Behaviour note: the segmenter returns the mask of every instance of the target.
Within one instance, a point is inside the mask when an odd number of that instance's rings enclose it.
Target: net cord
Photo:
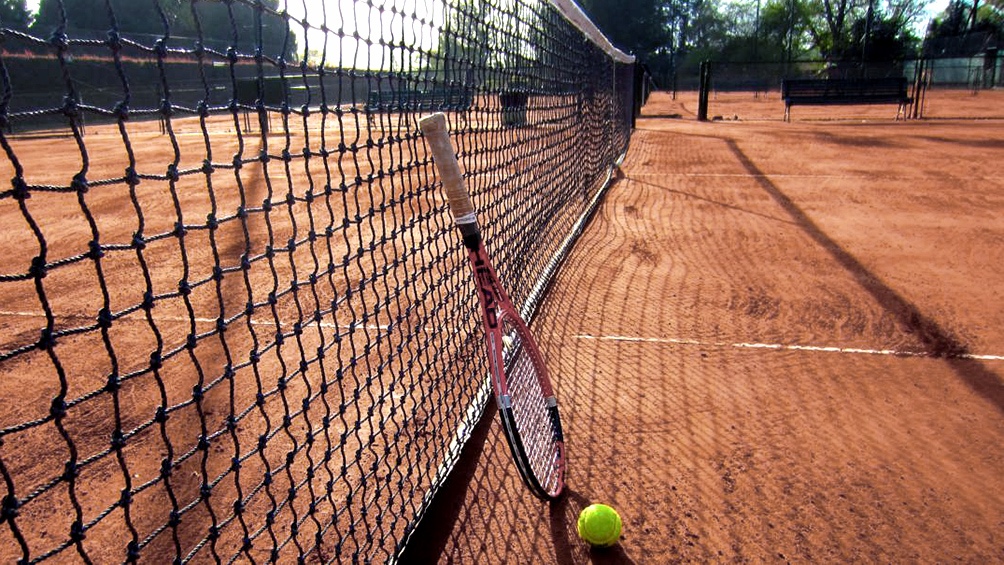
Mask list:
[[[578,4],[573,0],[548,0],[548,2],[558,10],[564,18],[577,28],[596,45],[602,49],[606,54],[619,63],[633,64],[636,58],[616,48],[589,18]]]

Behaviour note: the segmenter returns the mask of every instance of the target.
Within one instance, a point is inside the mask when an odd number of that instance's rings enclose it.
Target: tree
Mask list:
[[[722,5],[720,14],[725,28],[726,36],[721,47],[721,58],[729,61],[760,60],[761,38],[760,28],[761,20],[760,16],[763,6],[762,0],[743,0]]]
[[[762,39],[761,60],[774,61],[788,61],[806,57],[812,50],[818,53],[821,49],[813,24],[818,15],[811,3],[794,0],[769,0],[763,8],[761,25]]]
[[[851,0],[811,0],[812,4],[810,10],[812,15],[808,28],[815,46],[823,57],[829,59],[841,59],[847,56],[851,42],[851,28],[856,12],[861,10],[861,3]]]
[[[929,25],[927,51],[931,54],[941,55],[970,56],[983,51],[990,43],[997,44],[1004,36],[1004,0],[985,0],[977,6],[964,0],[952,0],[944,11]]]
[[[60,28],[76,30],[86,30],[101,31],[110,29],[112,25],[108,8],[103,0],[41,0],[38,13],[32,27],[36,31],[45,36]],[[118,29],[124,32],[159,34],[164,33],[152,2],[131,2],[126,4],[120,0],[111,0],[112,8]]]
[[[681,23],[679,15],[685,10],[677,10],[677,4],[696,1],[692,0],[582,0],[581,5],[584,11],[611,42],[621,50],[634,55],[641,61],[647,63],[651,72],[660,82],[668,83],[680,56],[680,41]]]
[[[110,0],[111,11],[106,0],[41,0],[32,29],[35,34],[44,37],[58,29],[91,35],[98,39],[114,27],[122,35],[140,37],[144,43],[167,34],[179,40],[193,40],[197,38],[217,48],[234,45],[242,52],[252,52],[260,40],[266,56],[283,56],[289,59],[295,58],[296,42],[286,19],[273,13],[280,5],[281,0],[260,0],[260,9],[243,3],[226,4],[222,3],[196,2],[192,0]]]
[[[636,54],[649,53],[664,45],[669,38],[666,25],[666,3],[656,0],[583,0],[582,7],[591,19],[613,44],[623,51]]]
[[[824,58],[831,61],[846,60],[887,60],[909,56],[914,53],[918,41],[912,32],[912,25],[922,14],[929,0],[814,0],[810,0],[808,7],[808,32],[811,36],[814,49]]]
[[[852,28],[852,39],[849,49],[848,58],[859,58],[864,61],[885,61],[900,60],[916,56],[920,40],[914,35],[911,27],[905,26],[893,16],[885,13],[881,13],[874,16],[870,24],[864,19],[857,19]]]
[[[734,47],[735,23],[722,12],[731,10],[728,4],[719,10],[719,3],[712,0],[582,0],[581,5],[589,17],[614,45],[624,51],[635,55],[646,64],[658,81],[667,84],[677,72],[689,73],[705,57],[721,56],[722,52]]]
[[[27,4],[26,0],[0,0],[0,26],[16,29],[27,29],[31,19],[31,15],[27,8]]]
[[[433,73],[427,79],[472,87],[476,86],[477,70],[487,70],[492,52],[488,28],[484,23],[488,15],[488,5],[482,2],[467,1],[459,3],[448,10],[437,48],[429,54],[420,53],[418,67],[424,71]],[[501,49],[495,49],[497,54]]]

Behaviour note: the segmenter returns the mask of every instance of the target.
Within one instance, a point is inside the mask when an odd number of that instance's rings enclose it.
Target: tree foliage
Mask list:
[[[618,46],[637,55],[655,71],[696,66],[695,59],[778,62],[808,58],[885,60],[910,56],[919,47],[919,40],[912,31],[930,0],[734,0],[730,2],[702,0],[583,0],[583,7],[600,29]],[[1004,0],[983,0],[985,6],[1004,4]]]
[[[291,59],[296,53],[296,42],[286,19],[274,13],[280,6],[281,0],[261,0],[261,9],[245,3],[237,2],[230,3],[182,0],[67,0],[41,0],[32,30],[43,37],[59,29],[98,36],[115,27],[121,35],[200,39],[209,46],[219,48],[234,45],[243,52],[252,52],[260,41],[267,56],[284,56]]]
[[[31,19],[26,0],[0,0],[0,26],[15,29],[27,29]]]
[[[1004,42],[1004,0],[984,0],[976,3],[963,0],[952,0],[943,12],[931,22],[928,30],[927,49],[933,54],[938,55],[971,56]]]
[[[654,76],[665,77],[672,73],[689,58],[695,59],[702,53],[713,49],[727,37],[727,20],[718,12],[718,4],[713,0],[583,0],[582,7],[613,44],[624,51],[635,55],[648,64]]]
[[[657,50],[671,40],[669,28],[665,25],[670,16],[666,11],[670,4],[659,0],[583,0],[581,4],[583,8],[614,45],[626,52],[637,53],[647,53]]]
[[[816,3],[809,9],[810,17],[809,32],[812,38],[812,44],[820,56],[829,60],[894,60],[914,54],[920,42],[913,32],[912,25],[921,15],[926,4],[924,0],[810,0]]]
[[[816,54],[820,49],[816,29],[818,15],[809,2],[785,0],[770,0],[763,6],[760,25],[761,29],[760,43],[762,47],[758,49],[758,59],[769,61],[793,60]]]

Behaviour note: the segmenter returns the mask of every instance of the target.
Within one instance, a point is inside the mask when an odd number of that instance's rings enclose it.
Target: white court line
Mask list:
[[[577,339],[604,341],[688,345],[724,348],[755,349],[836,353],[870,355],[880,355],[904,357],[940,357],[930,352],[883,349],[851,348],[844,348],[833,346],[822,346],[770,343],[720,342],[675,338],[654,338],[612,335],[596,336],[581,334],[573,337]],[[977,360],[990,360],[997,361],[1004,360],[1004,355],[987,355],[963,353],[950,356],[954,358]]]
[[[661,177],[723,177],[762,178],[772,177],[783,178],[819,178],[834,179],[857,178],[870,178],[862,175],[836,175],[814,174],[778,174],[764,173],[760,174],[740,173],[693,173],[678,172],[674,173],[624,173],[629,181],[633,177],[650,177],[654,176]]]
[[[874,178],[864,175],[843,175],[807,174],[763,173],[759,174],[741,173],[688,173],[684,172],[668,173],[647,173],[625,172],[625,178],[630,181],[632,177],[658,177],[662,178],[669,177],[718,178],[781,178],[830,179],[869,179]],[[970,180],[1000,181],[998,177],[966,177]],[[901,176],[894,180],[907,180],[925,178],[920,176]]]
[[[369,324],[365,325],[352,325],[344,324],[338,325],[326,322],[315,323],[304,320],[303,326],[317,326],[328,329],[352,329],[361,328],[371,330],[386,331],[390,326]],[[43,318],[46,316],[41,312],[7,311],[0,310],[0,316]],[[187,322],[191,320],[186,317],[167,317],[155,316],[155,320],[170,322]],[[58,314],[55,318],[81,318],[91,320],[96,320],[96,316],[77,314]],[[258,326],[276,327],[276,323],[272,321],[260,320],[251,320],[251,325]],[[217,318],[194,317],[194,321],[198,323],[208,323],[213,324],[217,323]]]

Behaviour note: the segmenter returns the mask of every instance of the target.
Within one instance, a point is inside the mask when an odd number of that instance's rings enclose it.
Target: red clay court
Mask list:
[[[622,171],[569,259],[533,325],[551,365],[567,431],[570,491],[551,508],[528,496],[510,464],[501,431],[494,418],[484,418],[458,470],[414,537],[406,561],[417,563],[932,562],[986,563],[1004,560],[1004,313],[1000,280],[1004,274],[1004,179],[999,168],[1004,152],[1001,121],[894,121],[891,115],[841,120],[842,110],[856,117],[857,108],[829,108],[830,119],[780,122],[781,103],[774,122],[695,122],[685,100],[655,92],[638,121]],[[575,536],[575,516],[592,501],[616,506],[625,520],[621,544],[607,550],[591,550]]]
[[[778,99],[711,100],[714,122],[695,121],[696,96],[654,93],[642,112],[627,154],[591,221],[565,261],[532,323],[555,381],[567,436],[569,491],[556,505],[540,503],[520,483],[492,407],[481,417],[456,469],[433,499],[474,410],[484,360],[467,268],[411,113],[346,109],[337,118],[317,112],[267,134],[239,132],[237,110],[209,117],[175,116],[169,135],[153,119],[89,124],[86,133],[39,131],[12,134],[0,174],[15,180],[4,196],[0,370],[0,494],[0,560],[110,561],[176,559],[187,562],[393,560],[411,535],[402,561],[410,563],[933,562],[985,563],[1004,560],[1004,329],[1000,279],[1004,270],[1001,119],[894,120],[895,107],[796,108],[785,124]],[[628,128],[620,91],[593,97],[554,93],[531,110],[531,127],[505,127],[497,97],[483,94],[477,115],[453,114],[454,134],[491,242],[500,253],[499,270],[522,300],[533,295],[558,247],[600,190]],[[592,501],[612,504],[624,518],[624,537],[613,549],[592,551],[575,536],[576,515]],[[958,95],[954,108],[977,114],[1001,101],[1001,90]],[[579,122],[582,104],[593,105],[590,123]],[[613,73],[601,86],[627,85]],[[92,184],[70,179],[85,169]]]
[[[573,0],[295,2],[263,0],[94,1],[5,3],[0,72],[0,563],[209,563],[620,564],[705,563],[1004,563],[1004,177],[1004,98],[998,52],[972,22],[964,36],[932,34],[914,60],[875,61],[867,24],[859,62],[803,58],[838,50],[796,46],[792,16],[783,62],[749,25],[661,10],[629,32],[658,51],[622,53]],[[567,450],[567,490],[555,503],[541,502],[519,479],[521,443],[538,473],[565,469],[555,425],[554,396],[532,379],[522,343],[484,329],[500,318],[488,305],[507,294],[532,324],[558,395]],[[464,259],[474,231],[458,234],[439,167],[454,155],[430,153],[418,119],[442,111],[499,284]],[[576,535],[576,516],[590,503],[610,503],[623,517],[623,538],[607,550],[592,550]],[[685,27],[702,36],[731,61],[752,39],[752,62],[696,61],[708,49],[684,38]],[[494,406],[512,407],[523,439],[507,444]],[[527,430],[520,414],[546,414],[546,428]],[[702,91],[651,94],[654,81]],[[873,20],[858,3],[846,22]]]

